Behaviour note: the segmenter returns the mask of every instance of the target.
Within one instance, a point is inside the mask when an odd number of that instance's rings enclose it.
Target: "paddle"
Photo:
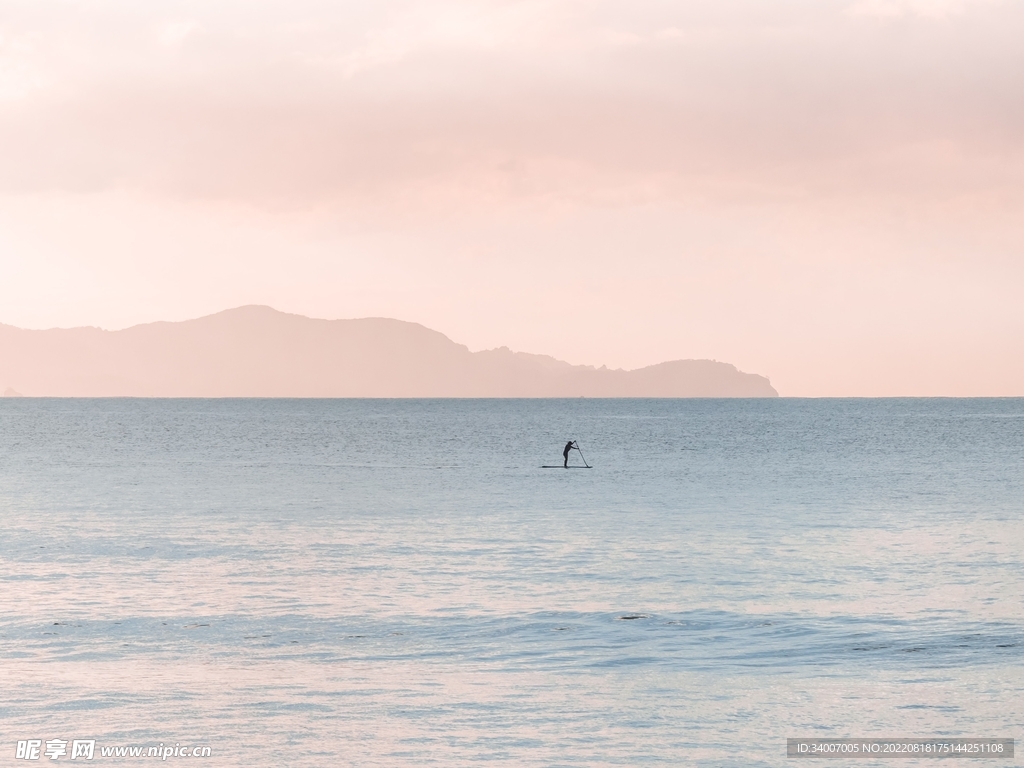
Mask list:
[[[578,443],[575,443],[576,450],[580,452],[581,458],[584,462],[585,466],[590,469],[590,465],[586,462],[585,458],[582,453],[581,449],[579,448]]]

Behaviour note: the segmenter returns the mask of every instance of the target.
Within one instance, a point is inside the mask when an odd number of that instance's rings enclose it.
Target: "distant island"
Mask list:
[[[66,397],[297,397],[301,398],[512,397],[778,397],[767,377],[738,371],[733,365],[709,360],[675,360],[631,371],[573,365],[548,356],[514,352],[505,347],[476,353],[419,324],[383,318],[321,320],[281,312],[265,306],[245,306],[189,321],[150,323],[112,332],[92,327],[66,329],[26,330],[0,324],[0,385],[7,395]]]

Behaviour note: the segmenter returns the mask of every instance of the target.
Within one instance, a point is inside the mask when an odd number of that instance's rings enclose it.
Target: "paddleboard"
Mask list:
[[[579,469],[588,468],[586,469],[593,468],[590,466],[573,466],[565,467],[561,465],[543,465],[539,468],[548,468],[571,469]]]

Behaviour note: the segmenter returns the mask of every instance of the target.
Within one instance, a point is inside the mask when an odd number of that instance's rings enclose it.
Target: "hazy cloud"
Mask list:
[[[947,187],[1004,193],[1021,179],[1024,6],[1013,4],[881,0],[877,3],[801,2],[766,4],[735,1],[687,4],[554,2],[389,2],[374,4],[262,3],[242,11],[229,3],[77,4],[73,13],[55,13],[46,2],[9,5],[5,27],[0,183],[7,189],[96,189],[123,185],[176,195],[313,203],[339,198],[460,191],[464,195],[608,196],[714,194],[871,193],[899,186],[901,194],[932,196]],[[887,14],[903,17],[898,27],[849,14]]]

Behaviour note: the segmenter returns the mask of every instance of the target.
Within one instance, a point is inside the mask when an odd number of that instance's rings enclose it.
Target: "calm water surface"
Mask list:
[[[0,400],[0,765],[12,763],[17,739],[96,739],[98,744],[208,744],[217,766],[693,765],[784,765],[786,736],[1024,736],[1024,400],[503,401],[15,400]],[[593,470],[551,470],[568,438],[577,438]]]

